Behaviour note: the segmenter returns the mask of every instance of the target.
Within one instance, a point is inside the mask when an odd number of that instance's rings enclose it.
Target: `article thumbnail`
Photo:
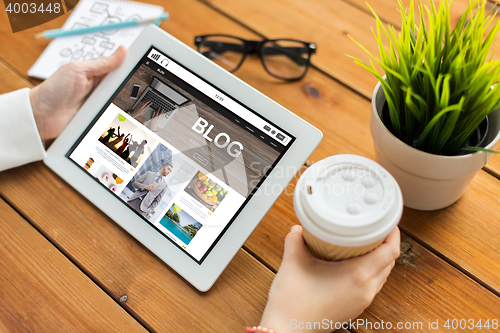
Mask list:
[[[90,174],[94,175],[95,172],[100,168],[101,164],[100,162],[96,161],[93,157],[89,157],[82,166],[85,170],[87,170]]]
[[[153,137],[134,124],[124,116],[122,114],[118,114],[111,124],[105,130],[98,140],[125,161],[135,168],[141,163],[142,159],[146,157],[151,149],[157,142]]]
[[[160,219],[161,215],[169,206],[173,200],[174,196],[183,189],[191,178],[191,176],[196,169],[178,154],[173,155],[172,151],[166,146],[159,144],[146,160],[121,193],[120,198],[128,204],[131,208],[144,217],[152,222]]]
[[[214,181],[210,179],[204,174],[202,172],[198,172],[192,179],[189,184],[185,189],[185,192],[209,209],[213,212],[218,207],[227,194],[229,192]]]
[[[109,189],[109,190],[118,194],[121,190],[123,188],[124,184],[123,180],[114,173],[104,165],[101,165],[99,169],[94,173],[95,178],[97,179]]]
[[[166,213],[159,223],[187,245],[188,245],[202,227],[202,224],[197,221],[191,216],[185,212],[182,208],[174,203]]]

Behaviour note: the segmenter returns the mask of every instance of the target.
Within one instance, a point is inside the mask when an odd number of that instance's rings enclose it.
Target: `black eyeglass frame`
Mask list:
[[[227,37],[237,39],[243,42],[244,50],[245,51],[242,58],[239,63],[234,69],[230,71],[232,73],[239,69],[248,54],[258,54],[262,64],[267,73],[276,78],[288,81],[296,81],[302,79],[305,75],[310,65],[310,59],[312,54],[316,53],[317,45],[314,43],[305,42],[300,40],[281,38],[277,39],[249,40],[230,35],[218,34],[211,34],[207,35],[195,36],[194,43],[197,47],[198,52],[202,53],[200,49],[200,46],[207,37]],[[268,42],[275,42],[277,41],[289,41],[301,43],[306,47],[308,56],[305,60],[304,66],[305,68],[303,72],[299,77],[293,78],[287,78],[278,76],[269,71],[264,61],[263,45]]]

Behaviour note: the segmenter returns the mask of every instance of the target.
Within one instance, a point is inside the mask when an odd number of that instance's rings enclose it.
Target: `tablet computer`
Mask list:
[[[44,162],[67,182],[200,291],[208,290],[232,259],[298,170],[322,139],[320,131],[159,28],[152,26],[146,28],[131,47],[123,64],[107,76],[94,91],[68,126],[51,146]]]

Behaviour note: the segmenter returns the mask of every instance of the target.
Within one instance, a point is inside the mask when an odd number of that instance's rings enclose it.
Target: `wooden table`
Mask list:
[[[40,162],[0,173],[0,332],[139,332],[143,331],[174,332],[243,332],[245,326],[258,324],[271,282],[281,263],[284,238],[291,226],[298,222],[293,212],[291,195],[296,178],[269,212],[209,292],[198,292]],[[279,82],[266,74],[258,59],[249,57],[236,75],[323,131],[324,139],[307,163],[312,163],[333,154],[352,153],[374,159],[374,150],[369,131],[370,98],[376,80],[352,62],[345,54],[367,58],[349,38],[349,34],[375,52],[376,48],[370,29],[375,23],[363,0],[247,0],[208,0],[203,2],[191,0],[149,1],[164,6],[172,17],[160,27],[191,46],[195,35],[211,33],[225,33],[250,38],[268,38],[289,37],[318,43],[318,52],[312,59],[314,66],[302,81],[291,83]],[[427,332],[429,321],[440,323],[437,332],[453,331],[442,327],[448,319],[485,320],[500,319],[500,156],[496,156],[478,174],[463,197],[451,207],[433,212],[421,212],[405,208],[400,227],[402,232],[401,255],[384,288],[360,318],[374,322],[404,323],[407,329],[385,331],[412,332]],[[68,14],[36,28],[14,34],[10,32],[3,6],[0,15],[0,93],[39,84],[25,74],[49,42],[43,40],[31,40],[33,33],[61,26]],[[385,22],[400,26],[396,0],[369,0],[370,4]],[[452,16],[455,21],[466,5],[466,0],[455,0]],[[412,323],[422,323],[423,330],[411,329]],[[384,331],[363,327],[360,332]],[[462,331],[484,332],[476,328]]]

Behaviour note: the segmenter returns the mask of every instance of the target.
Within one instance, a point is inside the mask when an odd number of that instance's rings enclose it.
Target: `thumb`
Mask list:
[[[126,50],[124,46],[120,46],[113,54],[105,58],[98,59],[92,60],[85,62],[87,69],[92,76],[100,76],[108,73],[120,66],[124,59],[126,54]]]
[[[304,239],[303,240],[302,227],[299,225],[294,225],[291,229],[289,234],[285,237],[284,254],[283,258],[287,261],[290,260],[300,260],[309,257]]]

